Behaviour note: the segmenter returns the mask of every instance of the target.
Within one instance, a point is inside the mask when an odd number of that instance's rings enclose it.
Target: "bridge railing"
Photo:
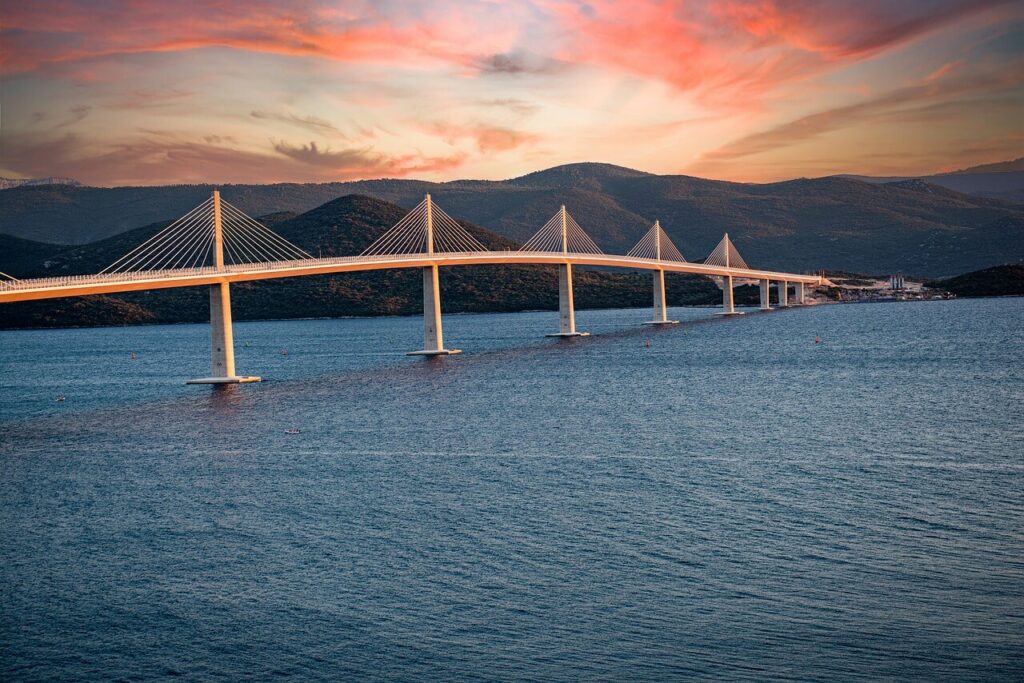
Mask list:
[[[394,255],[347,256],[288,260],[225,265],[221,271],[214,266],[175,269],[58,276],[0,281],[0,290],[17,290],[76,286],[84,286],[92,284],[115,283],[205,276],[221,273],[232,273],[273,270],[285,270],[297,267],[375,261],[397,261],[422,259],[426,254],[402,254]],[[434,256],[456,255],[461,256],[476,256],[506,252],[483,251],[479,252],[438,253]]]

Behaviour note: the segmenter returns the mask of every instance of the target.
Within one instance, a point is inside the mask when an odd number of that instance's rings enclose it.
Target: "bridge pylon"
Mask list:
[[[725,233],[720,243],[705,260],[705,264],[709,264],[746,269],[749,268],[731,241],[727,233]],[[742,315],[743,312],[735,310],[734,297],[734,287],[732,275],[724,275],[722,279],[723,309],[720,315]]]
[[[589,332],[581,332],[576,330],[575,319],[574,294],[572,280],[572,264],[568,262],[559,265],[559,310],[560,332],[545,335],[551,337],[566,337],[589,336]],[[563,255],[568,253],[568,217],[566,209],[563,204],[560,208],[560,219],[562,250]]]
[[[602,254],[601,250],[568,213],[563,204],[557,213],[550,219],[522,246],[521,251],[528,252],[543,252],[559,254],[566,257],[570,254]],[[565,262],[558,264],[559,282],[559,310],[560,330],[556,333],[547,334],[548,337],[570,337],[589,336],[589,333],[577,331],[575,325],[575,314],[572,279],[572,262],[567,258]]]
[[[770,280],[766,279],[761,279],[759,282],[760,308],[762,310],[770,310]]]
[[[439,284],[439,271],[437,263],[423,267],[424,349],[417,351],[407,352],[408,356],[432,356],[453,355],[462,353],[461,349],[448,349],[444,347]],[[424,234],[426,254],[431,255],[435,253],[434,232],[434,208],[431,196],[427,194],[424,200]]]
[[[660,226],[660,221],[656,220],[652,227],[627,255],[642,258],[652,258],[658,261],[666,260],[685,262],[684,258]],[[646,325],[665,325],[678,324],[679,320],[668,320],[667,315],[667,306],[665,288],[665,270],[660,268],[652,272],[653,288],[653,304],[654,314],[653,319],[644,323]]]
[[[221,385],[260,382],[261,376],[236,376],[233,341],[233,332],[229,282],[226,280],[209,286],[211,326],[211,373],[209,377],[188,380],[186,384],[198,384]],[[216,189],[213,193],[213,251],[216,270],[223,271],[225,266],[223,224],[220,193]]]
[[[795,291],[796,305],[801,306],[805,304],[805,283],[801,282],[797,282],[795,285]]]

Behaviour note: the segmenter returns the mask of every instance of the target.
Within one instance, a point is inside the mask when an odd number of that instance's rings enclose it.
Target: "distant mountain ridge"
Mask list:
[[[606,164],[584,163],[556,167],[505,181],[462,180],[442,183],[391,179],[321,184],[221,185],[223,197],[251,215],[307,211],[343,195],[361,193],[411,209],[428,191],[451,216],[480,226],[522,243],[563,204],[604,251],[625,253],[657,218],[688,259],[703,259],[727,231],[749,263],[760,267],[800,272],[825,268],[863,272],[905,272],[930,277],[942,277],[997,264],[1024,261],[1024,206],[963,194],[930,182],[913,179],[892,183],[872,183],[837,176],[762,184],[725,182],[685,176],[660,176]],[[181,215],[207,198],[214,185],[99,188],[48,185],[0,191],[0,233],[41,241],[82,244]]]
[[[55,185],[81,186],[81,183],[71,178],[59,177],[51,177],[31,179],[15,179],[0,177],[0,190],[26,186]]]
[[[845,175],[837,176],[876,184],[881,183],[901,182],[908,180],[920,180],[966,194],[1024,204],[1024,157],[1012,160],[974,166],[946,173],[918,176],[894,176],[882,177],[858,175]]]
[[[978,165],[951,172],[950,174],[970,174],[1019,172],[1024,171],[1024,156],[1016,159],[1000,162]]]

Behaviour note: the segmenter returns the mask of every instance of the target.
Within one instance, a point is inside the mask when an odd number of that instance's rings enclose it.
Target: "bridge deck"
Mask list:
[[[525,264],[529,265],[562,264],[600,266],[716,276],[731,276],[738,279],[764,279],[816,285],[827,284],[827,279],[818,276],[670,261],[615,255],[513,251],[487,252],[468,252],[321,258],[224,266],[222,270],[212,267],[17,280],[0,282],[0,303],[181,287],[338,273],[423,267],[433,265],[444,267],[479,265]]]

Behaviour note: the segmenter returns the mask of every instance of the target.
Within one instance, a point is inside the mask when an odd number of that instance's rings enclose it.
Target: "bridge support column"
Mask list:
[[[559,305],[560,329],[558,333],[547,334],[548,337],[566,337],[589,336],[589,332],[576,332],[572,277],[572,267],[570,263],[559,264]]]
[[[760,293],[760,310],[770,310],[770,282],[767,278],[760,280],[759,295]]]
[[[653,274],[653,298],[654,316],[652,320],[645,323],[647,325],[663,325],[678,324],[679,320],[671,320],[667,319],[667,310],[665,290],[665,272],[662,270],[656,270]]]
[[[805,283],[801,282],[797,282],[795,285],[795,290],[796,305],[805,305]]]
[[[223,282],[210,286],[211,342],[211,376],[187,381],[186,384],[203,384],[220,385],[258,382],[262,379],[257,376],[236,376],[235,369],[233,342],[233,332],[229,283]]]
[[[458,349],[448,349],[444,348],[439,285],[439,273],[437,264],[423,268],[424,343],[423,350],[411,352],[405,354],[411,356],[427,356],[454,355],[462,352]]]
[[[788,281],[779,281],[777,284],[779,303],[779,308],[784,308],[789,307],[788,300]]]
[[[232,321],[229,284],[226,280],[210,286],[211,342],[211,377],[186,381],[190,384],[205,384],[220,385],[258,382],[262,379],[257,376],[237,376],[235,372]],[[212,194],[213,206],[213,225],[214,229],[213,250],[215,265],[218,270],[224,270],[225,265],[224,254],[221,200],[219,190],[214,190]]]
[[[734,300],[733,281],[732,276],[723,276],[723,286],[722,290],[723,298],[723,309],[720,315],[742,315],[742,313],[735,310]]]

